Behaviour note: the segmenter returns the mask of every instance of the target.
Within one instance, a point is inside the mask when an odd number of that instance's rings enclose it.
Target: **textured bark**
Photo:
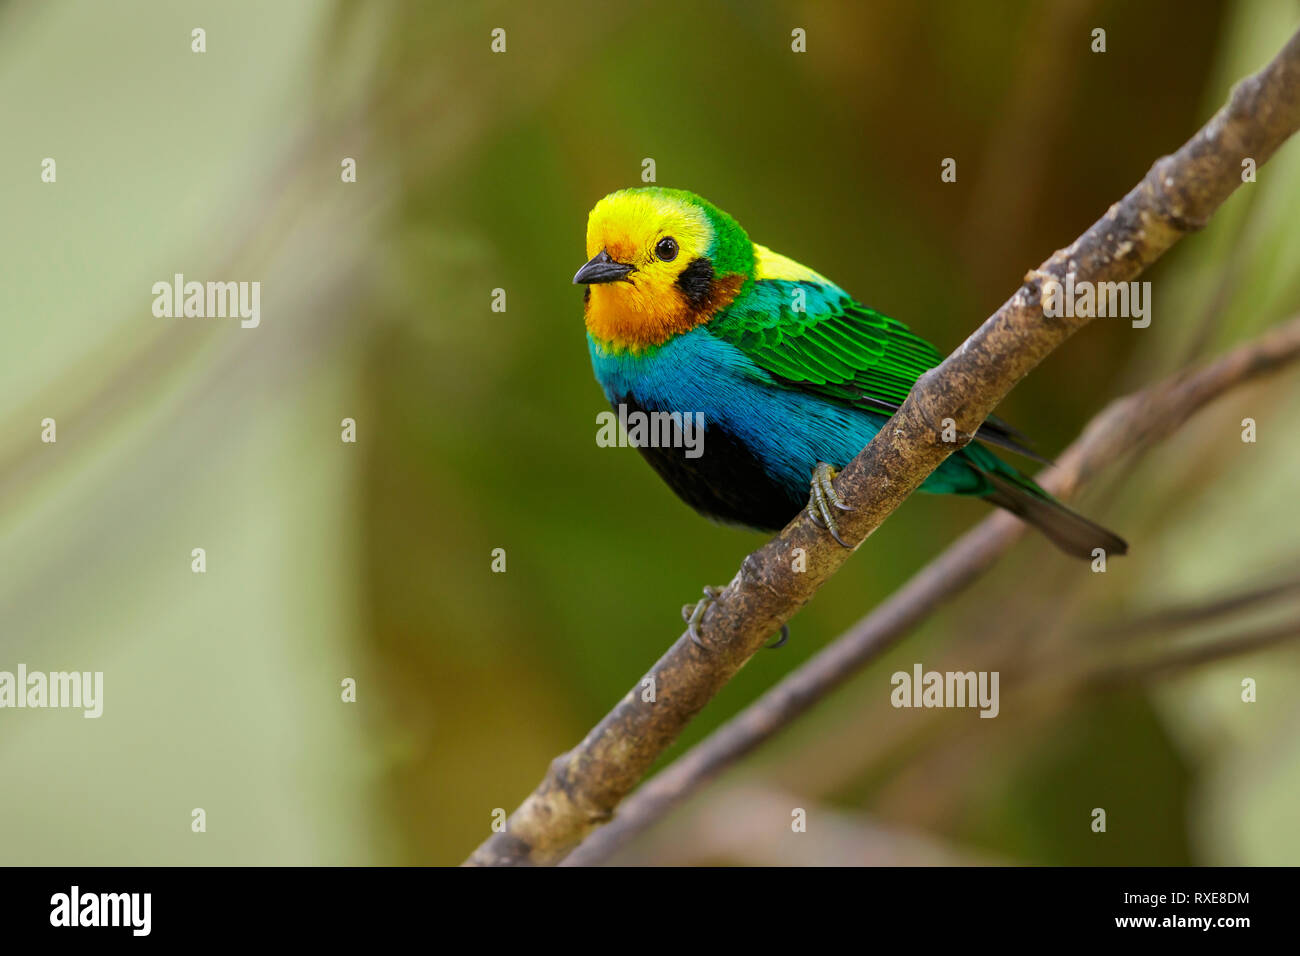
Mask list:
[[[839,532],[856,547],[949,455],[960,448],[1017,382],[1091,318],[1046,318],[1040,305],[1044,280],[1074,273],[1077,281],[1131,281],[1186,233],[1198,229],[1241,183],[1242,159],[1250,157],[1261,167],[1300,125],[1300,32],[1265,69],[1237,85],[1228,104],[1179,151],[1156,162],[1143,180],[1072,244],[1029,273],[1016,293],[944,362],[921,377],[898,412],[836,480],[837,491],[857,510],[842,515]],[[505,831],[491,836],[466,862],[477,865],[555,864],[595,827],[603,823],[678,734],[737,671],[838,569],[850,555],[803,516],[750,556],[704,617],[701,630],[707,651],[683,634],[645,676],[655,681],[655,701],[643,701],[640,681],[575,748],[554,760],[544,780],[510,817]],[[955,420],[959,441],[942,441],[943,419]],[[796,548],[806,556],[806,571],[796,574],[791,565]]]

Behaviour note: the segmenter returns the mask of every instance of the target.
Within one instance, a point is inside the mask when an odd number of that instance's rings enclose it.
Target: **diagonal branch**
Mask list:
[[[1111,625],[1098,632],[1093,638],[1097,642],[1121,642],[1146,634],[1158,634],[1216,621],[1242,611],[1252,611],[1282,599],[1300,596],[1300,577],[1293,576],[1241,592],[1235,592],[1219,598],[1161,610]]]
[[[1229,658],[1251,654],[1300,637],[1300,622],[1290,620],[1258,628],[1245,635],[1178,649],[1153,659],[1101,670],[1087,677],[1087,689],[1097,691],[1111,690],[1136,682],[1147,682]]]
[[[1250,157],[1261,167],[1300,125],[1300,36],[1298,32],[1266,68],[1239,83],[1227,104],[1182,149],[1157,161],[1142,181],[1079,238],[1030,273],[1015,294],[939,366],[922,375],[895,416],[835,480],[838,492],[855,510],[840,518],[841,535],[857,547],[886,519],[947,456],[960,449],[1014,385],[1092,317],[1046,318],[1040,305],[1045,280],[1130,281],[1186,234],[1200,227],[1242,181],[1242,159]],[[595,827],[603,823],[681,731],[760,647],[814,595],[849,556],[803,515],[748,558],[706,614],[702,628],[707,651],[682,634],[646,676],[656,691],[639,682],[577,747],[555,759],[542,783],[509,818],[505,831],[493,834],[466,862],[477,865],[552,864],[559,862]],[[961,440],[943,442],[940,429],[945,418],[954,419]],[[795,571],[793,557],[797,548],[806,559],[806,571]]]

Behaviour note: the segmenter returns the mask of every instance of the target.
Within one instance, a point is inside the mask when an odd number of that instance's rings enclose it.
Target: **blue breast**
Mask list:
[[[770,480],[782,487],[794,501],[806,501],[811,471],[818,461],[844,466],[872,438],[886,420],[882,416],[830,402],[815,395],[780,386],[738,349],[698,328],[640,354],[609,350],[588,336],[590,353],[596,377],[613,405],[630,396],[643,410],[701,413],[706,427],[704,453],[708,457],[710,429],[720,428],[743,444],[762,464]]]

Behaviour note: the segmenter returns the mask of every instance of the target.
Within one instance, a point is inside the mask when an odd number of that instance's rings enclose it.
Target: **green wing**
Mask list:
[[[828,282],[763,279],[754,281],[731,306],[705,326],[710,333],[734,345],[781,384],[820,395],[835,401],[890,416],[897,410],[920,375],[944,359],[939,351],[898,321],[856,303],[845,291]],[[1043,461],[1013,428],[991,417],[976,435],[982,440]]]

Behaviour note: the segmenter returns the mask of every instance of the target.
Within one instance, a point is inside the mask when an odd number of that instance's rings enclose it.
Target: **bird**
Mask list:
[[[733,217],[693,192],[654,185],[618,190],[599,200],[588,214],[585,262],[572,279],[584,286],[584,318],[592,370],[609,403],[624,416],[676,415],[672,422],[701,421],[703,428],[698,450],[677,442],[637,442],[638,451],[685,504],[716,522],[766,532],[777,532],[802,512],[845,548],[836,515],[851,508],[834,489],[834,477],[888,421],[921,375],[942,362],[942,353],[902,322],[863,305],[827,277],[752,240]],[[1044,461],[1017,429],[989,416],[968,444],[947,458],[920,486],[919,491],[981,498],[1018,516],[1067,554],[1084,559],[1127,553],[1125,540],[1065,506],[989,446]],[[692,639],[699,643],[698,624],[716,589],[705,588],[705,599],[684,612]]]

